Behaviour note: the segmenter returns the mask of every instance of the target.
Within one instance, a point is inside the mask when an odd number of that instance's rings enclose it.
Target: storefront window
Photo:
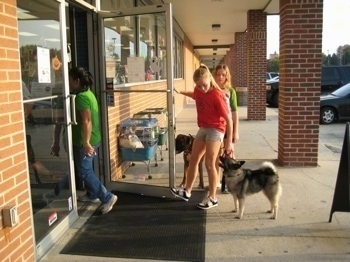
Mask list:
[[[105,48],[107,68],[107,78],[114,78],[113,83],[116,84],[132,83],[146,81],[162,80],[166,79],[166,32],[165,19],[164,15],[156,14],[146,14],[148,15],[131,16],[108,18],[104,20],[105,28]],[[175,77],[179,78],[183,76],[182,70],[183,64],[182,40],[178,37],[174,37],[174,67]],[[134,1],[122,0],[101,1],[101,10],[116,11],[123,8],[129,8],[133,6]],[[162,4],[161,0],[140,0],[136,2],[136,6],[142,6],[154,4]],[[129,71],[133,68],[139,67],[142,62],[143,73]]]
[[[177,78],[182,78],[183,76],[183,45],[181,39],[175,35],[173,38],[173,43],[174,67],[174,77]]]
[[[134,0],[100,0],[101,2],[101,10],[110,10],[108,11],[115,10],[125,8],[129,8],[134,6]]]
[[[107,67],[107,78],[114,78],[113,83],[118,85],[119,84],[132,83],[165,79],[166,65],[166,51],[165,53],[166,41],[165,18],[163,14],[145,14],[147,15],[130,16],[109,18],[105,19],[105,50]]]

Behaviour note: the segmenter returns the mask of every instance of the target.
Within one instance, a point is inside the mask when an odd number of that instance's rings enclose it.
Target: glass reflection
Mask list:
[[[59,8],[60,2],[43,0],[36,1],[18,0],[18,20],[20,55],[24,112],[27,150],[31,190],[31,194],[36,242],[38,243],[73,210],[72,192],[69,185],[58,195],[54,194],[53,189],[56,183],[69,174],[68,158],[65,145],[65,132],[59,132],[57,144],[61,149],[59,154],[51,154],[51,147],[54,142],[54,129],[56,124],[64,124],[63,89],[64,91],[61,43],[60,37]]]

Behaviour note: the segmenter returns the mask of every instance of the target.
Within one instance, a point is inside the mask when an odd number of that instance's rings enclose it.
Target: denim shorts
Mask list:
[[[208,141],[219,142],[223,142],[224,135],[225,134],[214,128],[200,128],[198,132],[197,133],[195,138],[201,141]]]

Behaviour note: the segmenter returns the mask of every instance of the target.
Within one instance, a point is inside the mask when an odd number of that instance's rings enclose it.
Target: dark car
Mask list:
[[[278,103],[279,97],[278,99],[279,92],[278,94],[279,86],[279,78],[276,78],[266,81],[266,101],[269,105],[274,107],[278,107]]]
[[[350,83],[349,83],[339,88],[335,91],[329,94],[321,95],[320,104],[320,124],[330,124],[338,120],[350,120]]]
[[[267,72],[266,74],[266,78],[267,82],[269,80],[275,79],[279,77],[279,73],[277,72]]]
[[[343,66],[323,66],[322,68],[321,81],[321,93],[330,93],[334,91],[340,87],[350,82],[350,66],[345,66],[341,65]]]
[[[321,83],[321,95],[328,94],[336,90],[340,87],[350,82],[350,66],[322,66]],[[278,107],[279,77],[269,80],[267,80],[266,85],[267,89],[266,98],[266,102],[271,106]]]

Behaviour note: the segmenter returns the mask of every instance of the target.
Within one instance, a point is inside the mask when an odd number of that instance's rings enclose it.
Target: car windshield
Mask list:
[[[350,94],[350,83],[348,84],[347,84],[343,86],[331,93],[333,95],[339,97],[343,97],[349,94]]]

